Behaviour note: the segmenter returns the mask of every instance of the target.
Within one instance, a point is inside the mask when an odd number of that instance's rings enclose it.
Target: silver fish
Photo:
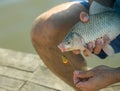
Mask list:
[[[113,11],[109,11],[107,12],[108,11],[104,12],[98,14],[90,15],[90,20],[89,22],[84,24],[85,23],[79,22],[73,26],[69,33],[67,34],[65,38],[58,46],[59,49],[63,52],[75,50],[79,49],[80,50],[84,50],[85,47],[87,43],[92,42],[93,42],[98,38],[100,38],[104,36],[105,35],[107,35],[110,39],[111,40],[112,40],[120,34],[120,16],[119,16]],[[114,52],[114,51],[109,45],[104,48],[105,53],[106,51],[108,55],[112,55]]]

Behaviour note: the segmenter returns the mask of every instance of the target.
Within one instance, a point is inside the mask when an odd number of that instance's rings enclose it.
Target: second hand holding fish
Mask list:
[[[86,56],[90,56],[92,52],[93,53],[97,55],[98,54],[99,54],[103,47],[104,48],[108,43],[109,45],[110,40],[107,35],[104,35],[103,38],[99,38],[95,40],[95,43],[91,42],[89,42],[86,46],[84,51],[83,52],[84,55]],[[78,53],[79,55],[81,51],[79,50],[73,50],[72,52],[77,55]]]

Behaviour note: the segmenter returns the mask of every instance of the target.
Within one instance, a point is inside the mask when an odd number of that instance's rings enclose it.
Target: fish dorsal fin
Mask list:
[[[90,15],[96,14],[108,11],[113,11],[113,9],[109,7],[107,7],[95,1],[93,1],[90,7],[89,12]]]

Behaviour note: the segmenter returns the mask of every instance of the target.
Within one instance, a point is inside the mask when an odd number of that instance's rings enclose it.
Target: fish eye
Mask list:
[[[68,41],[67,44],[70,44],[70,41]]]

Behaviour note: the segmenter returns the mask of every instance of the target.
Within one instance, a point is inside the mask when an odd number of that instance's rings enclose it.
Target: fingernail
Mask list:
[[[74,80],[74,84],[77,84],[79,81],[78,80]]]
[[[84,22],[85,21],[88,21],[89,17],[88,14],[85,14],[83,17]]]
[[[88,49],[89,47],[90,49],[93,47],[92,43],[89,43],[88,45]]]
[[[102,43],[100,39],[97,39],[96,41],[97,45],[101,45]]]
[[[88,14],[86,14],[82,17],[85,19],[88,19],[89,18]]]

